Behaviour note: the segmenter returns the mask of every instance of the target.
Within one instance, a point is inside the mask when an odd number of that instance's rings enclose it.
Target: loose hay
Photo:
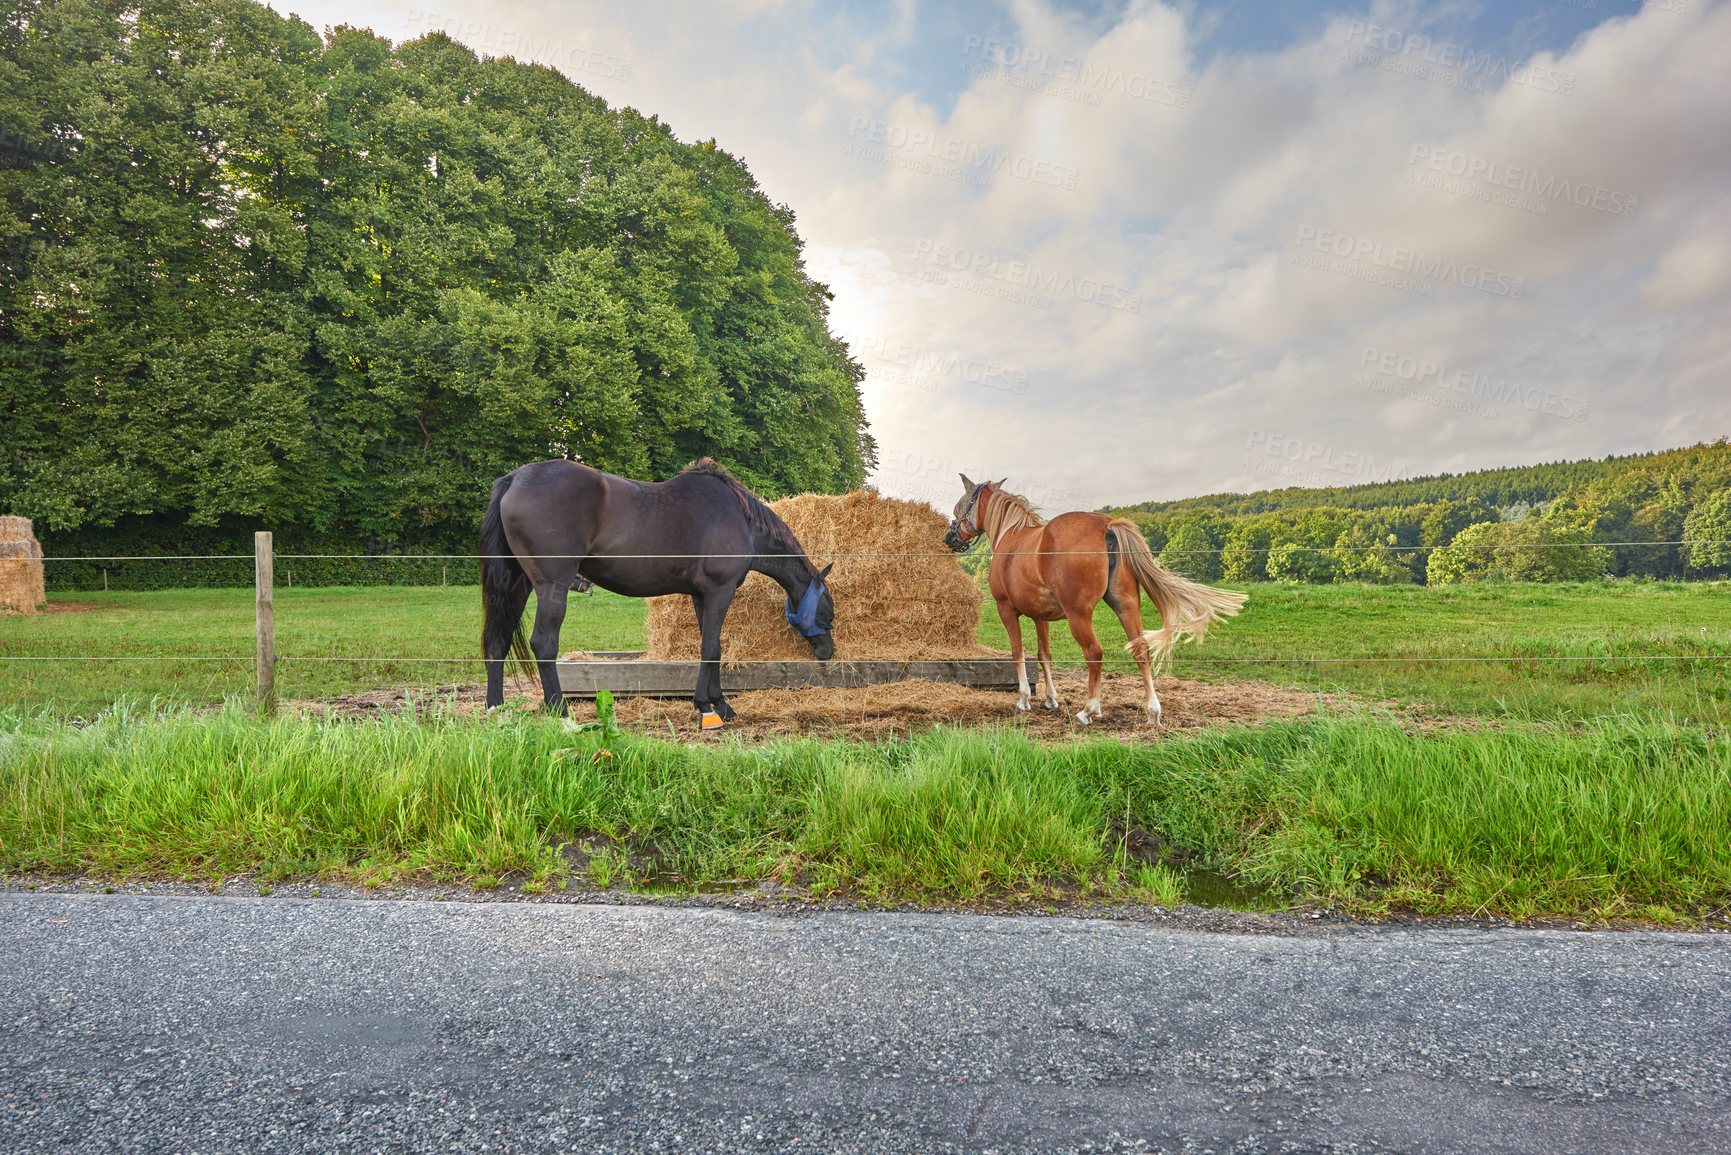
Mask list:
[[[25,613],[37,613],[46,601],[43,550],[34,535],[32,521],[24,517],[0,516],[0,609]]]
[[[1057,674],[1064,709],[1017,711],[1015,694],[923,680],[852,688],[747,691],[729,696],[740,715],[720,731],[720,737],[755,742],[798,736],[879,742],[941,727],[1003,726],[1043,743],[1108,739],[1147,744],[1182,732],[1300,718],[1316,713],[1331,696],[1248,681],[1214,684],[1169,677],[1156,679],[1167,725],[1157,728],[1146,723],[1140,675],[1108,674],[1102,685],[1104,716],[1088,727],[1075,723],[1072,712],[1086,695],[1086,671],[1066,670]],[[327,717],[372,718],[404,709],[410,699],[470,716],[484,713],[485,686],[466,685],[432,689],[384,689],[310,702],[284,702],[281,707]],[[620,697],[614,701],[618,720],[629,731],[690,742],[720,740],[701,733],[689,700]],[[525,679],[507,679],[507,697],[531,707],[540,705],[540,690]],[[597,706],[592,701],[567,700],[573,719],[594,719]]]
[[[1213,684],[1169,677],[1156,679],[1156,689],[1163,699],[1165,726],[1156,728],[1146,723],[1141,675],[1109,675],[1101,685],[1104,716],[1088,727],[1074,722],[1074,707],[1086,697],[1086,671],[1070,670],[1056,675],[1065,709],[1018,711],[1015,693],[919,680],[854,688],[746,691],[729,696],[739,715],[720,732],[751,742],[794,736],[880,741],[941,727],[1000,726],[1018,730],[1041,742],[1111,739],[1135,743],[1151,742],[1184,731],[1294,719],[1316,713],[1325,696],[1256,682]],[[645,698],[618,698],[615,703],[620,724],[638,732],[666,735],[670,728],[682,741],[700,740],[696,716],[687,702]],[[594,703],[572,704],[573,716],[592,716]]]
[[[979,657],[996,653],[974,642],[984,593],[942,545],[947,520],[923,503],[885,498],[869,488],[841,496],[806,494],[771,503],[770,508],[785,521],[819,568],[833,560],[836,566],[826,581],[835,603],[835,659],[933,660]],[[726,620],[722,636],[722,662],[811,659],[810,646],[784,619],[786,596],[778,584],[754,572],[741,587]],[[646,660],[697,660],[702,640],[690,598],[677,595],[649,599]]]

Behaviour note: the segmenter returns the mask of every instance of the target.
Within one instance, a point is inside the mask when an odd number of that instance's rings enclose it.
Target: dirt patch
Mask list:
[[[1084,727],[1072,715],[1085,702],[1086,673],[1078,671],[1058,675],[1060,709],[1044,710],[1036,694],[1033,710],[1017,711],[1015,692],[983,690],[956,684],[916,681],[847,689],[763,690],[729,697],[738,715],[723,731],[751,740],[794,735],[879,741],[945,725],[1001,725],[1015,727],[1042,741],[1111,737],[1144,742],[1175,731],[1294,718],[1317,712],[1320,696],[1255,682],[1216,685],[1176,678],[1156,679],[1156,690],[1164,706],[1163,727],[1156,729],[1146,723],[1140,675],[1109,676],[1102,685],[1103,717]],[[671,721],[675,735],[698,734],[696,712],[687,701],[621,698],[617,708],[622,725],[665,734]],[[594,706],[584,702],[573,713],[588,717]]]
[[[408,708],[453,710],[460,715],[480,714],[484,711],[485,687],[479,684],[379,689],[315,700],[279,700],[279,709],[287,712],[304,713],[323,718],[369,719],[383,714],[400,712]],[[520,702],[538,704],[541,700],[540,691],[524,679],[507,679],[507,697]]]
[[[1072,715],[1084,702],[1087,675],[1079,671],[1058,674],[1060,710],[1045,710],[1035,698],[1034,710],[1017,711],[1015,693],[916,680],[869,687],[750,691],[729,696],[738,716],[720,732],[753,741],[796,735],[878,741],[947,725],[1011,725],[1044,742],[1109,737],[1144,742],[1172,733],[1226,725],[1250,725],[1311,715],[1334,696],[1292,690],[1254,681],[1214,684],[1176,678],[1155,680],[1164,710],[1164,726],[1156,730],[1145,722],[1140,675],[1108,675],[1102,686],[1103,717],[1084,727]],[[477,685],[431,690],[380,690],[310,702],[284,704],[323,716],[366,718],[401,710],[412,703],[473,713],[483,708],[484,688]],[[686,699],[621,698],[616,701],[620,724],[634,731],[689,739],[701,736],[696,711]],[[520,679],[507,689],[511,699],[539,703],[539,691]],[[593,702],[573,700],[570,705],[573,718],[594,718]]]
[[[124,612],[130,608],[109,603],[100,602],[51,601],[45,604],[36,612],[40,614],[67,614],[97,612]],[[11,615],[21,615],[22,611],[0,607],[0,616]]]

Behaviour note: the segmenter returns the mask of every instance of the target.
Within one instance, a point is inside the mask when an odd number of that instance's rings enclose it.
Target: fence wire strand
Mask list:
[[[1671,654],[1663,655],[1350,656],[1325,658],[1288,656],[1174,657],[1194,665],[1330,665],[1351,664],[1726,661],[1731,654]],[[590,558],[585,554],[484,555],[472,554],[275,554],[273,560],[467,561],[505,559],[568,560]],[[196,662],[255,663],[251,654],[240,656],[180,655],[0,655],[0,662],[66,661],[115,662]],[[275,662],[309,662],[397,664],[486,664],[484,657],[365,657],[276,655]],[[3,559],[7,561],[74,562],[185,561],[220,560],[256,561],[255,554],[203,555],[109,555]],[[1461,547],[1475,550],[1585,548],[1658,547],[1731,544],[1716,540],[1696,542],[1673,541],[1513,543],[1509,545]],[[659,554],[608,554],[606,559],[751,559],[790,556],[786,554],[720,553],[708,554],[663,553]],[[1358,546],[1295,546],[1306,552],[1337,553],[1385,550],[1410,553],[1449,548],[1445,545],[1378,545]],[[792,659],[746,659],[722,663],[732,667],[769,664],[844,667],[872,659]],[[850,552],[809,555],[827,559],[901,557],[961,557],[952,550],[927,552]],[[1276,547],[1161,550],[1161,556],[1273,553]],[[923,659],[913,658],[880,659],[891,662],[943,662],[949,664],[991,664],[1013,661],[1008,655],[993,657]],[[1076,556],[1098,554],[1096,550],[1075,551],[1015,551],[1024,556]],[[1111,667],[1138,668],[1133,658],[1107,657],[1101,663]],[[1078,659],[1053,660],[1054,668],[1082,668],[1086,663]],[[781,604],[779,599],[736,599],[735,604]],[[907,602],[929,603],[937,599],[903,598]],[[620,659],[593,659],[615,663]],[[1026,660],[1038,664],[1031,653]]]
[[[760,559],[794,556],[784,553],[614,553],[603,555],[561,553],[555,554],[321,554],[273,553],[273,560],[477,561],[482,560],[586,560],[592,558],[611,560],[674,559]],[[1406,553],[1425,552],[1454,548],[1448,544],[1419,545],[1381,544],[1345,546],[1309,546],[1285,543],[1277,546],[1261,547],[1226,546],[1203,549],[1159,550],[1160,556],[1263,554],[1289,548],[1318,553],[1343,553],[1382,550]],[[1486,551],[1520,549],[1672,547],[1703,545],[1731,545],[1731,539],[1690,541],[1561,542],[1464,545],[1460,549]],[[116,562],[139,561],[256,560],[254,553],[226,555],[175,555],[51,556],[5,560],[53,562]],[[829,559],[903,557],[965,557],[970,553],[945,550],[928,551],[862,551],[807,554],[808,557]],[[1016,550],[1017,556],[1092,556],[1100,550],[1041,551]]]
[[[1539,662],[1731,661],[1731,654],[1675,654],[1671,655],[1394,656],[1298,657],[1174,657],[1191,664],[1348,664]],[[722,661],[723,667],[758,665],[808,665],[832,669],[871,664],[932,664],[961,665],[1006,663],[1015,661],[1009,654],[966,658],[806,659],[732,659]],[[253,664],[255,656],[47,655],[16,656],[0,655],[0,661],[190,662],[231,662]],[[489,659],[482,657],[368,657],[275,655],[275,662],[390,663],[413,664],[484,664],[491,659],[515,664],[515,658]],[[696,663],[699,659],[560,658],[559,663],[606,664],[626,668],[630,661]],[[1054,667],[1081,668],[1087,663],[1081,658],[1052,659]],[[1132,658],[1102,657],[1102,665],[1139,667]],[[1035,655],[1024,653],[1025,661],[1037,663]]]

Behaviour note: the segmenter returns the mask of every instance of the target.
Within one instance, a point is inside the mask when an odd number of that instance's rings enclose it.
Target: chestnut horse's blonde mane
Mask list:
[[[980,528],[995,548],[1003,533],[1017,529],[1037,527],[1046,524],[1027,498],[1002,490],[997,482],[988,487],[993,500],[985,502],[981,517]]]

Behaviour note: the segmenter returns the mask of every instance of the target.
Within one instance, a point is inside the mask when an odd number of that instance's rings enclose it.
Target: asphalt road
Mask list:
[[[891,914],[774,915],[717,910],[529,904],[0,894],[0,1150],[19,1151],[775,1151],[1096,1150],[1731,1151],[1731,937],[1680,934],[1360,929],[1265,937],[1172,930],[1095,920]]]

